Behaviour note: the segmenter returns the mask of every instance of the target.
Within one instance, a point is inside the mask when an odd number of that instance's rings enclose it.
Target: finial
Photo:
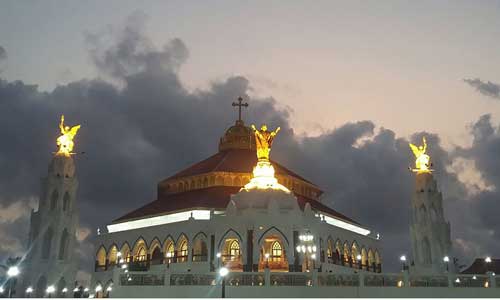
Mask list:
[[[236,123],[239,124],[243,123],[242,119],[241,118],[241,108],[243,107],[247,107],[250,105],[247,103],[242,103],[243,99],[241,96],[237,98],[238,102],[239,103],[233,102],[232,105],[233,107],[238,106],[238,119]]]
[[[409,145],[414,154],[416,159],[415,162],[415,169],[410,169],[414,172],[418,173],[431,173],[433,170],[429,168],[433,165],[431,164],[430,163],[430,156],[426,154],[427,147],[426,138],[424,137],[422,138],[423,144],[424,145],[418,146],[417,146],[411,143],[409,143]]]

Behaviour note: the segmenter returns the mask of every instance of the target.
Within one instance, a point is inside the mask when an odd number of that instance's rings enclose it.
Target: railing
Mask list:
[[[226,280],[226,284],[232,286],[264,286],[265,284],[265,274],[263,273],[255,273],[251,274],[247,273],[243,273],[237,272],[239,273],[231,273],[227,276]]]
[[[432,275],[434,276],[416,276],[412,275],[409,279],[409,286],[412,287],[448,287],[448,277],[446,276]]]
[[[124,274],[120,276],[120,284],[123,286],[160,286],[164,285],[164,274],[139,274],[127,273],[129,274]]]
[[[404,283],[403,276],[398,274],[394,275],[372,274],[374,275],[365,275],[364,278],[364,284],[365,286],[374,287],[400,287],[404,286]]]
[[[453,280],[453,287],[489,287],[489,280],[488,276],[479,276],[481,275],[473,276],[465,275],[461,275],[456,277],[457,278]]]
[[[308,274],[287,274],[281,273],[283,274],[271,274],[270,277],[270,285],[275,286],[313,286],[312,275]]]
[[[170,285],[174,286],[178,285],[182,286],[187,285],[216,285],[216,276],[212,274],[172,274],[170,277]]]
[[[484,275],[449,274],[445,275],[420,275],[404,273],[382,274],[367,273],[351,274],[338,274],[315,272],[267,272],[230,272],[225,279],[226,286],[305,286],[346,287],[371,287],[424,288],[438,288],[442,287],[459,288],[500,288],[500,278]],[[125,273],[120,275],[120,284],[124,286],[148,286],[165,285],[165,277],[168,276],[166,285],[177,286],[212,286],[221,284],[221,278],[217,273],[197,274],[189,273],[171,274],[167,271],[161,274],[143,273]]]
[[[192,261],[195,262],[204,262],[208,261],[208,256],[205,254],[201,255],[195,254],[193,255],[192,256]]]
[[[360,281],[359,280],[359,276],[355,274],[330,274],[328,275],[318,275],[318,285],[321,286],[333,286],[346,287],[359,286]]]

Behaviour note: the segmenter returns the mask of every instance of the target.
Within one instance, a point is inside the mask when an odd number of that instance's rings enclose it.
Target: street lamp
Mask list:
[[[405,255],[402,255],[401,254],[400,259],[402,266],[402,271],[404,272],[406,268],[406,263],[407,259]]]
[[[229,270],[225,267],[223,267],[219,269],[219,274],[222,278],[222,294],[221,298],[225,298],[225,278],[227,274],[228,276]]]
[[[17,277],[20,273],[19,267],[17,266],[10,266],[7,271],[7,275],[9,279],[9,288],[8,297],[11,298],[12,298],[12,292],[13,288],[15,285],[15,277]]]
[[[266,261],[266,268],[269,268],[269,260],[270,254],[269,253],[265,253],[265,256],[264,254]]]
[[[358,255],[357,253],[356,258],[358,264],[358,268],[361,269],[362,269],[362,265],[361,263],[362,257],[359,253]]]
[[[217,267],[220,267],[221,254],[219,251],[216,255],[217,259]]]
[[[492,261],[490,256],[488,256],[485,258],[486,268],[486,273],[490,272],[489,271],[489,265]]]
[[[444,256],[443,260],[446,264],[446,270],[448,273],[449,269],[449,262],[450,260],[448,256]]]
[[[26,290],[27,298],[31,298],[30,297],[33,291],[33,289],[30,285]]]
[[[51,286],[48,286],[46,292],[48,293],[48,297],[51,298],[51,294],[55,292],[55,287],[53,285],[49,285]]]
[[[314,237],[308,230],[307,233],[302,235],[299,235],[299,239],[302,243],[296,247],[296,249],[298,253],[302,253],[305,255],[306,267],[306,271],[309,272],[309,258],[310,258],[315,261],[316,257],[316,251],[317,249],[313,242],[314,238]],[[314,264],[313,267],[314,269]]]
[[[68,290],[65,286],[62,290],[63,295],[64,299]]]
[[[166,254],[167,260],[167,268],[169,268],[171,258],[172,254],[171,252],[167,252]]]

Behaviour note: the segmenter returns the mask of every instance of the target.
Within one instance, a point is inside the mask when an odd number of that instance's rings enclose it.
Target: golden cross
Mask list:
[[[238,106],[239,113],[239,117],[238,121],[242,122],[241,117],[241,108],[243,107],[247,107],[250,105],[247,103],[242,103],[243,99],[242,97],[238,97],[238,103],[234,102],[232,104],[233,108],[234,106]]]

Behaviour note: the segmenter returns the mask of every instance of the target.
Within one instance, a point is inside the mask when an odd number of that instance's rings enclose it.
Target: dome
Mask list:
[[[238,149],[255,150],[255,142],[253,133],[251,128],[244,125],[243,121],[239,120],[235,122],[236,124],[227,129],[223,137],[221,137],[219,144],[219,151],[225,151],[231,149]]]

